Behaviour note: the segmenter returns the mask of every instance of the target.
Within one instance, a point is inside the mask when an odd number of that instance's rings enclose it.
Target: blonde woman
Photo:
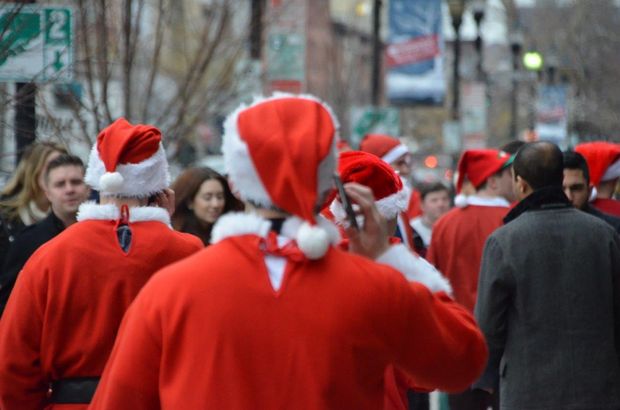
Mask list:
[[[51,161],[67,151],[63,146],[50,142],[37,142],[29,146],[18,165],[13,177],[8,181],[0,193],[0,267],[10,243],[22,229],[46,217],[49,211],[49,202],[44,193],[44,177],[47,166]]]

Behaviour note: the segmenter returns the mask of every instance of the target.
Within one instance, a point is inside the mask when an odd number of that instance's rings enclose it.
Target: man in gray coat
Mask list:
[[[557,146],[546,142],[538,142],[522,147],[514,159],[513,172],[515,192],[521,201],[505,218],[506,225],[495,231],[487,240],[483,254],[475,314],[489,346],[490,354],[486,372],[474,386],[492,392],[498,377],[500,381],[500,402],[502,410],[603,410],[620,409],[620,239],[611,226],[597,218],[575,209],[562,191],[563,170],[562,153]]]

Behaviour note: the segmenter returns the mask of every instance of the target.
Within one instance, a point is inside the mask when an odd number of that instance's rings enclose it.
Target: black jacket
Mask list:
[[[62,221],[51,211],[50,214],[44,219],[23,229],[20,233],[16,235],[6,255],[0,274],[0,316],[3,312],[18,275],[28,259],[39,247],[63,231],[65,227]]]

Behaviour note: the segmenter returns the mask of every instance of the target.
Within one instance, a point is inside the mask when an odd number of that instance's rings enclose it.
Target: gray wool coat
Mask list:
[[[526,211],[511,222],[495,231],[487,240],[483,253],[475,314],[489,346],[490,354],[487,369],[475,387],[493,386],[499,374],[500,388],[500,405],[502,410],[595,410],[620,409],[620,239],[612,227],[601,220],[576,209],[564,207],[557,209],[542,209]]]

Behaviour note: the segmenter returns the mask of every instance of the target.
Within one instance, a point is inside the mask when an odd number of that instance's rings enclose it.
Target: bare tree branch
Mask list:
[[[158,0],[157,14],[157,18],[155,32],[155,42],[152,55],[144,100],[143,99],[142,121],[146,122],[149,115],[149,111],[150,101],[152,96],[154,83],[155,79],[158,74],[160,67],[160,60],[161,52],[164,36],[163,22],[164,18],[164,0]]]
[[[108,15],[107,11],[106,0],[100,0],[99,2],[100,18],[97,23],[98,28],[97,37],[97,50],[99,70],[98,77],[101,83],[102,95],[101,102],[104,108],[106,119],[108,123],[112,123],[112,117],[108,101],[108,87],[110,78],[109,63],[109,56],[108,43],[109,39],[108,30]]]
[[[82,51],[84,58],[87,84],[91,102],[93,105],[90,110],[93,115],[97,129],[101,128],[101,122],[97,108],[97,104],[96,103],[97,97],[94,90],[94,76],[91,58],[91,50],[87,26],[88,28],[88,12],[84,0],[78,0],[80,14],[79,23],[79,30],[78,37],[81,41]]]

